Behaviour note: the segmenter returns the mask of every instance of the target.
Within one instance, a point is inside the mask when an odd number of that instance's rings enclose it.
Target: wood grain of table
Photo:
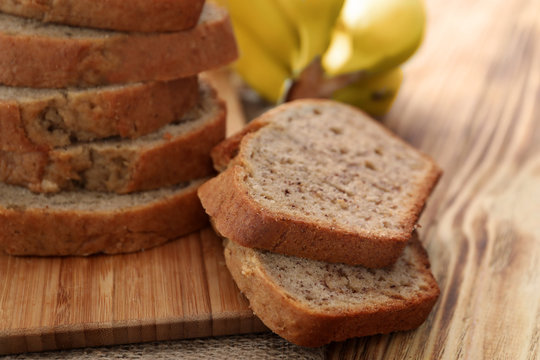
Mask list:
[[[190,235],[149,250],[125,255],[98,255],[87,257],[52,257],[48,258],[0,256],[0,273],[2,277],[0,284],[0,354],[29,352],[154,341],[259,332],[268,331],[249,309],[247,300],[240,294],[225,266],[223,255],[222,241],[209,227]]]
[[[441,296],[427,322],[416,331],[357,339],[331,345],[328,350],[329,358],[337,359],[540,359],[540,0],[503,1],[499,0],[455,1],[428,0],[428,31],[423,46],[405,68],[405,81],[394,106],[383,122],[399,135],[435,158],[445,171],[421,218],[420,236],[429,253],[433,271],[441,288]]]

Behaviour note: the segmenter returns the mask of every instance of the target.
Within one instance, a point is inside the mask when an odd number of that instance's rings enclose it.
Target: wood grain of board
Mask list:
[[[2,277],[0,288],[0,354],[80,347],[247,333],[265,331],[265,327],[255,318],[246,301],[238,291],[224,264],[221,241],[210,228],[146,251],[126,255],[106,256],[42,258],[0,256],[0,273]]]
[[[357,339],[331,345],[328,349],[330,359],[540,359],[540,0],[504,0],[454,1],[428,0],[428,30],[423,46],[405,68],[405,81],[393,109],[383,120],[386,125],[408,141],[434,157],[445,172],[421,218],[420,236],[427,248],[435,275],[441,288],[441,296],[427,322],[416,331]]]
[[[218,91],[222,99],[226,102],[228,111],[226,136],[229,136],[241,130],[246,123],[245,112],[236,87],[231,68],[227,67],[206,72],[200,75],[210,81],[212,84]]]

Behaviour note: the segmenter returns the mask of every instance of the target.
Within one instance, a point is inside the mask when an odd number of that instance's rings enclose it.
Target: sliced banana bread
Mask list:
[[[15,15],[38,19],[44,22],[58,23],[84,27],[141,32],[176,31],[190,28],[196,24],[205,0],[162,0],[158,1],[148,0],[55,0],[0,0],[0,11]]]
[[[280,253],[330,262],[339,262],[370,267],[385,267],[395,262],[409,239],[426,200],[440,174],[440,170],[432,160],[397,137],[381,125],[353,107],[327,100],[301,100],[279,106],[263,115],[246,129],[243,134],[232,138],[216,148],[213,156],[219,164],[238,153],[226,170],[200,188],[199,193],[203,206],[211,218],[215,228],[221,235],[244,246],[268,250]]]
[[[190,182],[152,191],[123,195],[84,191],[63,192],[53,195],[35,194],[23,188],[0,183],[0,249],[8,254],[19,255],[87,255],[95,253],[117,253],[130,252],[153,247],[204,227],[208,221],[195,192],[203,180]]]
[[[275,333],[296,344],[304,346],[320,346],[333,341],[341,341],[349,338],[414,329],[425,321],[439,295],[438,286],[429,269],[430,265],[426,253],[417,238],[413,237],[395,264],[385,269],[373,269],[341,264],[332,264],[246,248],[229,241],[225,249],[226,264],[239,288],[249,300],[252,311]]]
[[[123,193],[153,189],[207,176],[213,173],[210,150],[224,138],[226,112],[224,103],[217,97],[216,93],[207,83],[201,82],[199,104],[179,120],[163,127],[156,131],[133,140],[114,138],[85,143],[77,143],[64,148],[57,148],[47,151],[20,152],[14,151],[0,151],[0,180],[10,184],[23,185],[35,192],[55,192],[65,189],[71,190],[82,189]]]
[[[114,84],[149,81],[166,81],[195,75],[205,70],[224,65],[234,60],[237,54],[233,31],[226,11],[213,4],[206,4],[196,27],[188,30],[168,33],[125,33],[48,24],[32,19],[26,19],[0,13],[0,83],[11,86],[42,88],[87,87]]]
[[[0,86],[0,147],[0,151],[34,151],[70,145],[76,142],[92,140],[115,136],[134,138],[153,132],[159,128],[180,118],[197,103],[199,94],[197,76],[166,82],[152,82],[100,87],[87,89],[37,89]]]

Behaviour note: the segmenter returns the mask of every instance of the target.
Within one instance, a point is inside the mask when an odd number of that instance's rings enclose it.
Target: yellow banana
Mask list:
[[[368,1],[346,0],[338,19],[329,47],[322,60],[325,71],[332,76],[353,72],[362,71],[372,73],[383,72],[400,64],[415,52],[422,39],[425,20],[425,12],[422,0],[374,0]]]
[[[295,53],[298,51],[299,43],[298,35],[294,26],[279,7],[275,0],[251,0],[247,2],[244,0],[216,0],[216,2],[226,7],[230,13],[234,26],[240,25],[245,31],[249,32],[251,37],[255,39],[286,67],[290,67],[290,64]]]
[[[358,107],[370,114],[374,116],[381,116],[385,114],[392,104],[397,94],[402,81],[403,75],[401,69],[398,68],[391,71],[359,80],[352,84],[338,90],[334,92],[332,98]]]
[[[283,11],[296,26],[299,40],[299,48],[291,63],[291,68],[293,76],[295,77],[303,70],[318,56],[322,56],[328,46],[333,27],[344,0],[275,0],[279,5]]]
[[[288,68],[275,58],[274,54],[266,48],[246,29],[239,22],[234,25],[236,37],[240,51],[240,55],[235,65],[236,70],[249,85],[260,95],[266,99],[273,102],[279,102],[287,91],[290,82]]]
[[[396,67],[408,58],[417,48],[422,40],[425,18],[423,0],[252,0],[248,2],[241,0],[214,0],[226,6],[231,14],[240,50],[240,57],[235,66],[239,73],[248,84],[264,98],[272,102],[304,97],[330,97],[359,107],[376,116],[384,114],[391,105],[399,89],[402,79],[402,71]]]

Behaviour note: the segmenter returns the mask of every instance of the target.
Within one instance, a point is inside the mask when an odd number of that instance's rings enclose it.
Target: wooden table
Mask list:
[[[329,347],[330,358],[379,359],[458,359],[540,359],[540,0],[500,0],[428,0],[429,23],[427,36],[421,49],[405,67],[405,82],[392,110],[383,120],[386,125],[406,140],[433,156],[445,171],[421,219],[420,234],[430,256],[433,271],[441,287],[441,296],[427,322],[416,331],[385,336],[375,336],[334,344]]]
[[[423,46],[405,68],[405,82],[392,111],[382,120],[389,128],[436,159],[446,171],[421,218],[420,236],[429,253],[434,273],[441,287],[441,296],[427,322],[415,331],[356,339],[327,346],[328,357],[334,359],[540,359],[540,0],[427,0],[429,17],[428,32]],[[54,308],[54,312],[33,314],[28,308],[17,313],[18,320],[5,308],[0,308],[0,318],[35,326],[48,316],[53,324],[67,323],[76,327],[42,329],[34,333],[19,333],[15,330],[4,330],[0,348],[4,353],[69,346],[80,346],[137,341],[253,331],[262,329],[237,292],[223,266],[219,242],[207,230],[149,252],[93,261],[67,259],[38,264],[28,259],[0,259],[0,273],[7,275],[7,269],[29,269],[43,275],[38,266],[55,274],[63,291],[47,299],[47,288],[32,288],[23,276],[20,287],[9,281],[0,286],[0,302],[8,305],[29,294],[41,294]],[[81,317],[94,315],[73,313],[70,307],[93,300],[105,311],[95,313],[107,317],[100,323],[77,327]],[[165,308],[153,302],[137,303],[141,293],[150,298],[176,296]],[[100,277],[89,279],[81,269],[96,271],[96,261],[104,264],[105,270],[98,271]],[[182,282],[146,282],[145,277],[160,278],[166,275]],[[205,301],[202,306],[186,288],[196,287]],[[84,298],[83,284],[94,288],[94,297]],[[61,272],[72,263],[81,263],[75,272]],[[134,313],[142,319],[134,323],[123,317]],[[140,267],[140,261],[150,261],[157,266]],[[193,261],[179,264],[178,257],[184,257]],[[203,285],[198,286],[197,278],[205,278]],[[101,290],[106,297],[95,296]]]

